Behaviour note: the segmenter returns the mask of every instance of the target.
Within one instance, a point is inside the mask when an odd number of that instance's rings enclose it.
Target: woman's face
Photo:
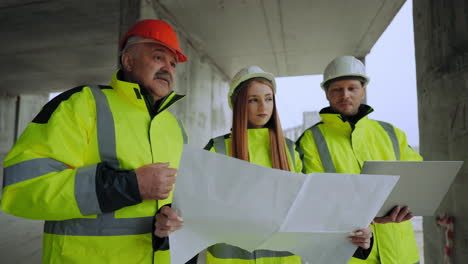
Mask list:
[[[248,128],[263,128],[270,119],[271,118],[274,106],[274,102],[273,97],[274,95],[272,90],[269,86],[257,81],[252,81],[248,88],[247,93],[247,100],[248,122]]]

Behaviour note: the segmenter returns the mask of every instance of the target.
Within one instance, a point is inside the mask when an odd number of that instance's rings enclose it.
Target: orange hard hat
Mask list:
[[[179,45],[178,39],[176,34],[173,28],[167,23],[160,20],[149,19],[145,20],[142,20],[133,25],[123,37],[120,41],[119,46],[119,50],[122,51],[128,38],[134,35],[137,35],[146,38],[153,39],[159,42],[176,53],[178,62],[183,62],[187,61],[187,57],[183,54]]]

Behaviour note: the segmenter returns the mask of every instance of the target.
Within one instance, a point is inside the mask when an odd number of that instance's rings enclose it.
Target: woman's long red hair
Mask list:
[[[232,136],[231,153],[232,156],[249,162],[248,143],[248,135],[247,131],[248,127],[248,116],[247,105],[248,101],[247,94],[248,89],[254,81],[267,85],[273,90],[272,83],[266,79],[262,78],[252,78],[240,84],[240,87],[236,88],[237,96],[232,96],[233,114]],[[291,169],[288,160],[285,141],[276,107],[275,97],[273,96],[274,105],[272,115],[270,119],[265,126],[269,130],[270,144],[270,154],[273,168],[290,171]]]

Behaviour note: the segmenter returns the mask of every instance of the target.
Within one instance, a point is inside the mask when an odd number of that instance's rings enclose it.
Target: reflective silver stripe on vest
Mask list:
[[[147,234],[152,232],[153,217],[125,218],[114,218],[114,213],[108,213],[101,215],[96,219],[73,219],[61,221],[46,221],[44,228],[45,233],[60,235],[87,236],[107,236],[130,235]]]
[[[321,131],[318,126],[314,126],[310,128],[313,135],[320,157],[323,167],[324,165],[325,172],[329,172],[332,173],[336,172],[328,147]],[[392,142],[393,147],[395,154],[396,160],[400,160],[400,150],[397,136],[396,135],[394,127],[390,124],[382,121],[378,121],[384,129],[390,138]]]
[[[400,160],[400,149],[398,140],[394,127],[390,124],[382,121],[378,121],[380,124],[384,129],[390,138],[392,142],[393,147],[395,154],[396,160]]]
[[[91,86],[91,90],[95,99],[96,111],[96,122],[98,145],[101,161],[105,162],[115,169],[119,168],[116,152],[114,121],[113,116],[106,97],[99,87]],[[84,215],[90,215],[102,213],[101,212],[96,192],[96,165],[91,165],[77,169],[75,177],[75,189],[74,193],[80,212]]]
[[[325,170],[325,172],[332,173],[336,173],[336,169],[333,163],[327,144],[323,135],[321,131],[317,125],[316,125],[310,128],[310,130],[314,138],[321,161],[323,166]]]
[[[39,158],[37,159],[27,160],[4,168],[3,187],[39,177],[47,174],[53,172],[58,172],[64,170],[68,168],[65,164],[56,160],[49,158]]]
[[[226,152],[226,146],[224,136],[221,136],[214,138],[213,141],[216,153],[227,155]]]
[[[102,213],[100,209],[96,192],[96,169],[97,165],[93,164],[85,167],[78,168],[75,175],[75,188],[74,192],[77,203],[80,210],[81,214],[86,215],[91,215],[98,214]]]
[[[115,168],[119,168],[119,164],[117,159],[116,150],[116,143],[115,128],[113,116],[108,102],[106,97],[99,87],[95,86],[90,86],[92,92],[95,100],[96,108],[96,123],[97,129],[98,145],[101,161],[105,161],[110,165]]]
[[[289,151],[290,153],[291,159],[293,164],[292,164],[295,169],[296,166],[295,157],[295,153],[294,151],[295,147],[295,143],[291,140],[287,138],[285,138],[286,143]]]
[[[289,252],[285,251],[277,251],[261,250],[257,250],[252,253],[240,248],[226,244],[216,244],[208,248],[208,251],[215,257],[221,259],[238,259],[249,260],[263,258],[271,258],[284,257],[293,256],[293,254]]]
[[[184,144],[188,144],[188,136],[186,132],[185,128],[181,120],[177,119],[177,121],[181,130],[183,138]]]

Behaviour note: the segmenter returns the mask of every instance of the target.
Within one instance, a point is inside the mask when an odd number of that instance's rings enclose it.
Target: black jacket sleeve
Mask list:
[[[363,260],[367,259],[370,254],[371,251],[373,247],[373,237],[371,237],[371,240],[369,249],[364,249],[360,247],[357,248],[353,256],[354,258],[363,259]]]
[[[97,164],[96,175],[96,192],[100,208],[103,213],[112,212],[124,207],[138,204],[142,202],[142,200],[139,191],[136,175],[134,170],[119,170],[113,168],[104,162]]]
[[[155,251],[164,250],[168,250],[169,248],[169,241],[168,237],[161,238],[156,236],[154,233],[155,231],[155,227],[156,217],[153,218],[152,240],[153,250]],[[156,215],[157,214],[160,212],[161,208],[157,211]],[[171,207],[171,204],[170,204],[165,205]]]

